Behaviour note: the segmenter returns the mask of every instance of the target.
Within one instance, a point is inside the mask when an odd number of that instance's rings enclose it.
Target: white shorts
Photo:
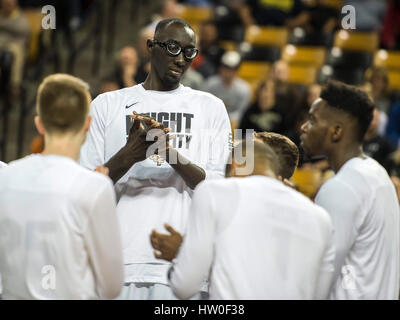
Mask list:
[[[134,283],[125,283],[122,289],[120,295],[115,300],[179,300],[174,294],[171,288],[167,285],[155,283]],[[208,300],[208,293],[200,292],[193,297],[189,300]]]

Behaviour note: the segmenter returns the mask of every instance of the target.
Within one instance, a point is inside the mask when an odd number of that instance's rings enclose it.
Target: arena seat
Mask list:
[[[334,40],[334,46],[339,48],[343,50],[365,51],[374,52],[378,48],[379,40],[378,33],[374,32],[356,32],[344,30],[340,30],[335,33]]]
[[[295,46],[288,43],[283,50],[282,55],[282,59],[291,64],[296,64],[309,65],[318,67],[322,65],[325,61],[326,49],[322,47],[305,47]]]
[[[221,40],[218,42],[220,47],[227,51],[233,51],[237,50],[237,44],[233,41],[225,40]]]
[[[294,173],[291,179],[298,188],[301,193],[311,198],[315,196],[320,185],[322,177],[321,171],[316,169],[297,168]]]
[[[391,69],[396,69],[400,70],[400,51],[395,51],[379,50],[375,53],[374,58],[374,64],[375,66],[384,67],[390,70]]]
[[[208,7],[198,6],[182,6],[182,10],[179,14],[181,18],[185,20],[190,24],[200,24],[205,21],[212,19],[213,15],[213,13],[212,9]]]
[[[393,71],[389,70],[388,74],[389,78],[389,86],[390,90],[395,91],[400,91],[400,70]]]
[[[339,9],[343,6],[343,0],[324,0],[323,3],[326,6],[334,8]]]
[[[246,42],[254,46],[276,46],[280,47],[284,46],[287,42],[288,36],[288,29],[281,27],[263,27],[255,26],[247,29],[245,33],[245,42]]]
[[[249,82],[250,84],[255,81],[265,78],[268,74],[270,68],[270,64],[266,62],[247,61],[243,61],[239,69],[238,76],[243,79]]]
[[[372,65],[373,57],[373,53],[368,51],[364,51],[344,50],[338,47],[333,47],[329,52],[327,56],[327,63],[336,68],[344,68],[353,69],[360,68],[364,70],[368,68]]]
[[[317,77],[318,69],[318,68],[314,66],[296,65],[292,65],[294,64],[290,65],[289,66],[289,74],[288,83],[309,85],[315,83]]]
[[[353,69],[336,67],[336,69],[326,65],[321,68],[321,71],[318,76],[318,83],[323,84],[327,82],[330,79],[338,80],[351,85],[362,85],[364,82],[364,78],[365,70],[361,68],[355,68]]]
[[[255,61],[264,61],[273,63],[274,62],[280,59],[281,55],[281,48],[277,46],[266,46],[268,47],[252,46],[251,45],[245,46],[241,45],[240,48],[240,52],[244,60]],[[245,47],[245,50],[243,50],[243,47]]]
[[[29,61],[32,62],[36,61],[36,59],[39,53],[40,45],[40,35],[42,31],[42,20],[43,16],[40,9],[24,9],[23,11],[29,23],[31,30],[30,39],[28,47],[28,52],[27,56]]]

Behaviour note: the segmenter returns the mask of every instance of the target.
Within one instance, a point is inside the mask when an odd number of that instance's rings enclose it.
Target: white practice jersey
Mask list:
[[[399,246],[400,242],[399,235],[399,207],[394,187],[384,168],[373,159],[352,158],[344,164],[337,174],[323,185],[317,195],[315,202],[326,209],[331,216],[335,231],[334,239],[336,248],[335,271],[334,285],[330,295],[330,299],[398,299],[399,289]]]
[[[223,102],[209,93],[199,91],[180,85],[177,89],[165,92],[161,91],[147,90],[140,84],[135,86],[99,95],[92,103],[90,113],[93,119],[86,142],[81,150],[80,163],[91,170],[106,162],[126,144],[128,134],[132,124],[130,116],[134,111],[147,114],[171,130],[176,137],[171,144],[182,155],[206,171],[206,179],[224,177],[226,160],[229,156],[229,142],[231,131],[229,119]],[[119,217],[123,242],[124,261],[127,266],[125,270],[125,282],[168,283],[166,275],[169,265],[166,261],[155,259],[149,238],[152,229],[164,230],[163,224],[168,223],[180,232],[184,232],[189,208],[193,191],[188,187],[183,180],[168,163],[164,162],[159,165],[148,158],[135,164],[116,184],[118,199],[117,212]]]
[[[203,279],[210,270],[210,299],[327,299],[334,269],[333,227],[327,212],[296,191],[289,188],[276,179],[260,176],[253,176],[244,178],[231,178],[223,180],[202,182],[195,190],[186,235],[170,273],[170,284],[176,295],[181,298],[187,298],[199,291]]]
[[[53,155],[32,155],[22,159],[12,162],[8,168],[0,170],[0,269],[3,279],[3,299],[112,299],[120,292],[123,281],[123,265],[121,240],[115,206],[115,194],[110,179],[98,173],[88,171],[69,158]]]

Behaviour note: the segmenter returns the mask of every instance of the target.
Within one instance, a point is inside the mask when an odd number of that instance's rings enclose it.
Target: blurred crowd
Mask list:
[[[266,74],[255,85],[238,76],[241,65],[246,58],[241,48],[248,30],[262,26],[286,27],[295,39],[293,43],[305,46],[322,46],[331,49],[335,32],[341,29],[342,14],[340,8],[331,4],[352,5],[356,13],[356,31],[379,33],[379,47],[388,50],[400,50],[400,0],[346,0],[342,1],[322,0],[173,0],[163,0],[158,12],[138,32],[138,42],[130,43],[120,49],[115,58],[115,69],[108,75],[103,75],[96,94],[132,86],[145,80],[150,67],[146,41],[152,39],[157,22],[165,18],[180,16],[186,5],[212,9],[212,16],[193,26],[197,33],[199,54],[183,78],[182,85],[209,92],[222,99],[226,107],[234,129],[253,129],[257,131],[271,131],[286,135],[299,145],[302,123],[306,120],[309,107],[319,95],[324,81],[317,79],[315,83],[307,84],[289,82],[289,64],[279,54],[270,59],[271,66]],[[363,81],[358,85],[366,90],[375,102],[376,108],[374,119],[365,138],[364,147],[365,153],[380,162],[399,185],[400,173],[400,99],[397,91],[390,90],[388,71],[384,68],[370,64],[363,74]],[[30,34],[29,24],[20,7],[32,5],[33,1],[0,0],[0,61],[3,65],[7,59],[13,61],[10,82],[13,94],[17,95],[22,76]],[[45,4],[55,4],[64,14],[64,18],[58,21],[70,32],[76,30],[83,21],[85,9],[94,1],[75,0],[71,1],[45,1]],[[327,165],[322,162],[301,157],[301,165],[327,169]],[[234,43],[233,47],[225,44]]]

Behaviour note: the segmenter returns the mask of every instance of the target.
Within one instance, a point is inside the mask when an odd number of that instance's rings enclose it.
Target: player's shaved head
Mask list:
[[[233,166],[238,165],[241,167],[253,165],[247,162],[254,160],[253,169],[250,175],[266,175],[265,173],[269,171],[273,173],[276,177],[278,175],[279,165],[278,157],[271,147],[261,142],[256,141],[252,141],[250,145],[248,145],[250,142],[242,139],[233,149],[232,154],[232,158]],[[227,176],[237,175],[232,172],[232,167],[227,165]],[[246,160],[243,164],[243,157]],[[253,148],[250,146],[253,145]]]
[[[65,74],[54,74],[45,78],[39,86],[37,100],[37,112],[47,132],[54,133],[77,132],[82,128],[88,114],[90,101],[89,87],[87,83],[78,78]]]
[[[299,158],[299,152],[298,148],[294,142],[293,142],[287,137],[283,135],[271,132],[258,132],[254,134],[254,138],[259,141],[264,143],[270,147],[271,147],[278,157],[279,162],[279,166],[278,175],[285,179],[290,179],[294,172],[298,164]]]
[[[193,33],[194,35],[194,31],[193,29],[188,22],[180,18],[167,18],[169,19],[164,19],[159,22],[156,27],[154,35],[154,39],[159,39],[160,35],[169,27],[173,25],[181,25],[182,27],[190,29]]]

